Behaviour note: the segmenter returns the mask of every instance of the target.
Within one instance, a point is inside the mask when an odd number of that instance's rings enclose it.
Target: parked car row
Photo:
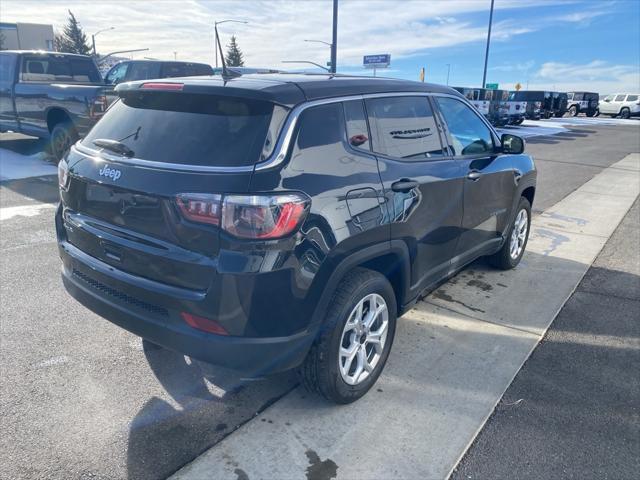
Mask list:
[[[583,113],[588,117],[597,116],[601,113],[615,117],[628,118],[640,115],[640,94],[628,94],[624,93],[608,95],[600,102],[598,93],[580,91],[564,93],[564,92],[523,90],[517,91],[496,90],[479,88],[453,87],[463,95],[496,127],[521,124],[525,119],[538,120],[543,118],[548,119],[552,117],[575,116]]]

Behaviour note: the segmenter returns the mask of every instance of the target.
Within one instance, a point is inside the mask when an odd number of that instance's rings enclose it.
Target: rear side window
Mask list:
[[[285,116],[282,112],[284,108],[265,101],[218,96],[167,92],[135,92],[124,97],[114,104],[81,143],[89,148],[97,149],[92,142],[97,139],[117,140],[133,150],[135,158],[159,162],[203,166],[250,166],[272,154],[276,134],[273,130],[279,130]],[[275,128],[271,125],[272,121],[280,123]]]
[[[353,147],[365,150],[370,150],[370,142],[363,102],[359,100],[345,102],[343,105],[344,109],[346,126],[348,143]]]
[[[409,161],[418,161],[443,156],[444,154],[434,117],[427,97],[420,96],[418,97],[395,97],[371,99],[366,102],[373,138],[373,150],[378,153]]]
[[[627,101],[629,102],[633,102],[638,100],[638,95],[628,95],[627,97]]]
[[[461,101],[453,98],[441,97],[436,99],[448,127],[452,142],[451,147],[455,155],[478,155],[488,153],[494,150],[493,139],[490,130],[474,111]]]
[[[131,62],[129,66],[126,76],[127,81],[141,80],[154,79],[160,77],[160,65],[155,62]]]
[[[26,56],[23,58],[21,75],[24,82],[53,82],[76,83],[101,83],[101,77],[93,60],[89,58],[75,57],[58,55],[44,56]]]
[[[338,103],[329,104],[305,109],[301,115],[299,121],[299,128],[294,149],[294,151],[306,150],[333,144],[338,144],[342,142],[344,138],[344,129],[342,105]]]
[[[213,70],[211,66],[205,64],[185,63],[174,63],[170,62],[162,64],[162,72],[161,74],[162,78],[167,78],[189,76],[196,76],[213,75]]]
[[[617,95],[614,100],[615,101],[624,101],[625,97],[625,95],[623,94],[621,95]]]

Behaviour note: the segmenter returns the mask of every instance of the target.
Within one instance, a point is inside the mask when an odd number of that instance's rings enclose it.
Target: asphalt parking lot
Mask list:
[[[0,183],[0,279],[1,334],[2,419],[0,478],[163,478],[175,472],[294,389],[297,381],[292,373],[260,380],[244,380],[231,373],[168,351],[156,349],[84,309],[66,296],[59,277],[60,263],[57,255],[52,218],[57,197],[57,182],[54,176],[37,176]],[[527,133],[527,151],[534,156],[539,173],[535,212],[546,211],[605,169],[634,152],[640,152],[640,122],[570,121],[561,120],[517,127]],[[18,138],[6,139],[3,134],[1,148],[24,155],[38,154]],[[469,454],[483,455],[483,434]],[[315,401],[310,401],[308,416],[314,415]],[[488,429],[501,413],[499,409]],[[488,471],[479,478],[493,475]]]

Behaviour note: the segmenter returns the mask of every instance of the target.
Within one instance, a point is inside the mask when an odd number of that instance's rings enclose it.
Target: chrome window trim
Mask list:
[[[412,91],[394,92],[362,94],[326,98],[309,101],[299,104],[290,111],[284,124],[273,152],[269,158],[252,166],[215,166],[179,164],[124,157],[112,154],[102,149],[94,149],[82,144],[80,140],[71,148],[76,151],[97,161],[103,161],[169,170],[188,172],[217,173],[245,173],[270,169],[277,167],[286,159],[300,115],[307,109],[318,106],[355,100],[365,100],[371,98],[399,97],[414,96],[437,97],[437,96],[454,98],[463,102],[474,109],[473,105],[463,96],[436,92]],[[479,114],[480,118],[495,136],[499,140],[499,136],[491,124],[485,119],[483,115]]]

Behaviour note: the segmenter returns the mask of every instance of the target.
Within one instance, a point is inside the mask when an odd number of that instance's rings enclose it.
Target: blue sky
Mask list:
[[[328,48],[321,44],[305,43],[304,39],[331,40],[331,0],[226,0],[204,1],[195,0],[113,1],[1,0],[0,21],[7,22],[53,23],[55,28],[62,29],[70,7],[88,34],[112,25],[116,29],[97,36],[98,49],[104,53],[127,48],[150,48],[136,57],[173,58],[202,61],[213,63],[213,21],[230,18],[247,20],[249,25],[228,23],[219,28],[224,39],[235,33],[249,66],[290,67],[281,61],[305,59],[324,64],[329,58]],[[640,89],[640,0],[496,0],[487,80],[510,89],[517,81],[530,88],[554,88],[560,90],[588,89],[605,93]],[[490,0],[339,0],[338,72],[364,74],[370,73],[361,67],[364,54],[391,53],[392,65],[383,75],[416,80],[421,67],[425,66],[427,82],[446,83],[447,64],[451,64],[450,85],[478,86],[481,82]]]

